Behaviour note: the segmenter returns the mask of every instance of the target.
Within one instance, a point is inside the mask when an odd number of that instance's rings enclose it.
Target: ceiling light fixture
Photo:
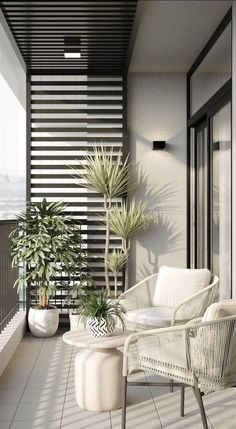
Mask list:
[[[80,38],[71,38],[65,37],[64,40],[64,57],[66,58],[70,58],[74,59],[81,58],[80,42]]]

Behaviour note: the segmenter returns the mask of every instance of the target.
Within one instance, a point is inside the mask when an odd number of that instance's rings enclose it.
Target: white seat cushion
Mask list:
[[[159,271],[159,273],[155,289],[153,300],[153,306],[176,307],[180,303],[193,295],[201,290],[205,287],[209,285],[211,277],[211,272],[207,269],[185,269],[172,267],[162,266]]]
[[[127,311],[125,318],[127,321],[145,325],[156,327],[163,327],[170,326],[171,322],[171,318],[173,313],[173,309],[172,308],[164,307],[150,307],[146,308],[143,308],[135,310]]]
[[[213,321],[222,318],[231,316],[236,315],[236,300],[235,300],[229,299],[231,300],[227,300],[216,303],[214,303],[209,306],[204,314],[202,321],[203,322]]]

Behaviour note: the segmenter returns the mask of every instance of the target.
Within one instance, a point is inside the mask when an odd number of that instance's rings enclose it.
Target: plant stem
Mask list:
[[[115,298],[117,298],[117,289],[118,283],[117,285],[118,281],[118,273],[114,273],[114,290]]]
[[[125,291],[127,291],[129,286],[129,256],[130,244],[130,240],[128,239],[123,239],[123,250],[126,256],[125,273]]]
[[[109,296],[110,296],[110,292],[109,275],[109,271],[107,266],[107,262],[109,253],[110,231],[109,224],[109,212],[111,204],[111,202],[108,203],[106,195],[104,195],[104,206],[106,214],[106,232],[105,251],[105,255],[104,259],[105,259],[104,263],[105,267],[105,283],[108,295]]]

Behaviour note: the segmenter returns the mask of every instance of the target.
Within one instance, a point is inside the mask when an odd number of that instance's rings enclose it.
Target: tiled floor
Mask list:
[[[121,411],[98,413],[85,411],[78,408],[74,400],[73,381],[73,365],[74,355],[79,351],[63,343],[60,335],[49,339],[37,339],[27,335],[21,343],[4,373],[0,379],[0,429],[116,429],[121,429]],[[202,429],[199,412],[191,390],[187,389],[186,412],[185,418],[179,418],[179,391],[170,394],[168,389],[149,388],[129,388],[128,395],[127,429]],[[209,422],[209,429],[236,429],[236,391],[229,389],[229,390],[216,393],[204,398]],[[147,374],[141,374],[135,377],[150,379],[154,378]]]

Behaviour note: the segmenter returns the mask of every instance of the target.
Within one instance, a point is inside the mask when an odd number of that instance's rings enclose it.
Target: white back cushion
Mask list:
[[[188,298],[205,287],[209,285],[211,277],[211,272],[207,269],[185,269],[172,267],[162,266],[159,271],[159,273],[155,289],[153,300],[153,306],[158,306],[175,307],[181,302]]]
[[[231,300],[227,300],[216,303],[211,304],[207,309],[204,314],[202,321],[203,322],[207,322],[212,321],[226,317],[236,315],[236,300],[235,300],[229,299]]]

